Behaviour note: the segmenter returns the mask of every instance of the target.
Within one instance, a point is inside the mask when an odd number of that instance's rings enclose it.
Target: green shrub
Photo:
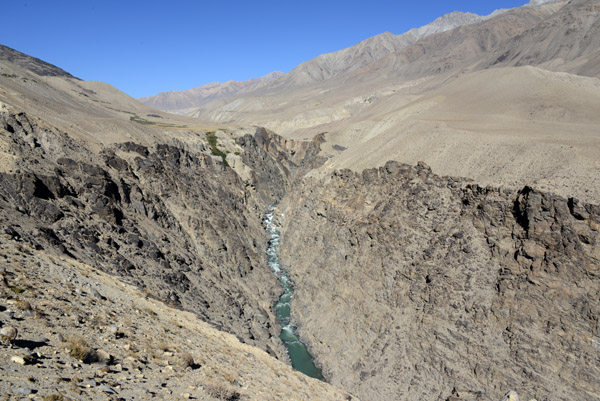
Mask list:
[[[213,155],[221,157],[225,166],[229,166],[228,162],[226,160],[227,154],[219,149],[217,146],[217,138],[215,132],[207,132],[206,135],[207,141],[208,141],[211,148],[212,152]]]

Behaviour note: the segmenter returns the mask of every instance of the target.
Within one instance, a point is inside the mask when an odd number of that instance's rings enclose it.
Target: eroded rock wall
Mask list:
[[[599,207],[525,188],[515,191],[475,186],[458,179],[437,176],[423,163],[415,167],[389,162],[383,168],[366,170],[361,175],[347,170],[335,172],[324,179],[303,179],[287,193],[279,208],[282,233],[280,252],[283,265],[291,271],[297,290],[291,309],[300,327],[300,333],[331,382],[367,400],[464,399],[500,399],[508,389],[515,389],[524,399],[553,400],[594,400],[600,392],[600,282]]]
[[[0,116],[1,151],[17,160],[15,168],[0,172],[0,217],[3,231],[15,238],[99,268],[147,290],[148,295],[193,312],[216,327],[236,335],[245,342],[256,345],[287,361],[287,355],[278,338],[280,328],[271,308],[280,291],[277,281],[266,266],[264,254],[268,238],[261,223],[262,215],[270,203],[282,195],[286,179],[276,161],[263,147],[244,147],[243,157],[251,164],[253,160],[270,161],[272,167],[249,181],[244,181],[218,158],[210,156],[210,147],[199,144],[195,150],[173,141],[146,147],[132,142],[116,144],[97,153],[89,151],[66,134],[22,113],[17,114],[4,111]],[[256,190],[258,179],[268,181],[272,185]]]

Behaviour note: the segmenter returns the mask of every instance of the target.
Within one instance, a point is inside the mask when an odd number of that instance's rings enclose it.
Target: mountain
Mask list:
[[[600,56],[600,24],[598,2],[574,0],[559,11],[521,34],[510,39],[496,50],[495,54],[488,57],[489,61],[483,65],[487,67],[496,65],[507,66],[536,65],[552,70],[566,71],[585,76],[600,77],[600,69],[597,64]]]
[[[529,0],[531,1],[527,4],[530,6],[536,6],[548,3],[558,2],[562,0]]]
[[[447,14],[422,27],[412,29],[399,35],[386,32],[360,42],[354,46],[334,52],[321,55],[298,66],[287,74],[279,73],[243,82],[214,83],[180,92],[176,90],[138,99],[142,102],[159,109],[179,112],[196,107],[200,107],[214,100],[239,98],[249,95],[276,94],[280,92],[322,83],[355,72],[362,76],[365,68],[378,63],[390,63],[389,59],[399,59],[404,64],[412,60],[403,60],[403,51],[413,54],[418,49],[424,48],[426,53],[444,52],[445,58],[450,54],[454,54],[453,50],[447,48],[447,42],[441,43],[435,35],[459,28],[478,24],[511,11],[507,9],[502,9],[485,16],[457,11]],[[527,28],[536,22],[528,19],[527,21],[507,21],[499,23],[506,32],[498,32],[498,27],[488,26],[466,31],[464,35],[479,36],[473,39],[468,38],[464,39],[467,43],[477,42],[476,46],[492,41],[475,54],[451,56],[455,58],[472,60],[474,56],[480,56],[483,51],[491,51],[493,46],[519,34],[524,27],[518,24],[524,23]],[[556,0],[551,1],[533,0],[524,7],[516,8],[524,12],[526,8],[537,8],[547,3],[562,3]],[[421,71],[421,75],[432,72],[437,73],[441,68],[448,69],[447,65],[430,68],[426,71]],[[461,39],[453,36],[449,41],[455,46],[459,44]],[[432,35],[436,38],[427,43],[420,41]],[[403,80],[414,76],[414,72],[410,76],[404,75]],[[538,9],[531,14],[540,13]]]
[[[303,63],[284,76],[282,80],[276,84],[280,87],[301,86],[316,82],[326,81],[340,74],[357,70],[379,60],[411,43],[412,39],[402,37],[387,32],[365,40],[351,47],[335,52],[321,55],[307,62]]]
[[[460,26],[474,24],[482,21],[486,19],[486,17],[471,13],[466,13],[458,11],[453,12],[438,18],[431,23],[422,27],[411,29],[401,36],[405,36],[414,38],[414,42],[425,37],[430,35],[447,31],[456,28]]]
[[[268,114],[270,120],[279,120],[277,109],[280,104],[304,103],[304,110],[297,110],[296,115],[300,116],[304,113],[312,113],[314,103],[306,102],[307,97],[320,98],[321,91],[328,91],[324,103],[331,103],[333,99],[364,97],[373,92],[421,78],[457,74],[463,71],[490,67],[480,64],[482,60],[498,52],[500,48],[560,11],[565,2],[529,7],[521,7],[510,10],[502,10],[485,17],[478,17],[472,14],[452,13],[435,21],[428,26],[399,35],[385,33],[366,40],[352,47],[336,52],[323,55],[302,64],[272,83],[258,90],[224,100],[220,99],[203,105],[195,110],[185,110],[187,115],[212,120],[227,122],[265,123],[266,119],[260,118],[261,113]],[[285,134],[288,130],[282,131],[277,124],[269,127]],[[300,126],[315,125],[310,120]]]
[[[176,91],[164,92],[154,96],[138,98],[138,100],[154,108],[167,111],[172,110],[180,110],[200,106],[212,100],[217,99],[231,97],[258,89],[275,80],[281,77],[283,73],[276,71],[262,77],[248,80],[249,81],[229,81],[225,83],[212,83],[195,88],[183,91]]]

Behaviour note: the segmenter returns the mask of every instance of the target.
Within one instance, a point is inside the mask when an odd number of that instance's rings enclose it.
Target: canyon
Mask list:
[[[308,61],[287,74],[276,73],[247,83],[212,84],[187,94],[170,93],[143,104],[105,83],[81,80],[60,68],[0,45],[0,315],[0,393],[16,398],[67,399],[344,400],[517,400],[596,400],[600,391],[600,116],[600,85],[596,60],[600,8],[595,0],[542,1],[483,17],[456,12],[403,35],[384,33],[352,47]],[[281,338],[291,333],[287,343],[302,344],[302,358],[314,357],[309,377],[297,371]],[[537,44],[553,37],[541,53]]]

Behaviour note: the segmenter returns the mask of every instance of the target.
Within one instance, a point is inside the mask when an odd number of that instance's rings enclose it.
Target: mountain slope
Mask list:
[[[30,56],[13,49],[6,46],[0,45],[0,60],[4,60],[14,65],[41,76],[55,76],[67,78],[74,78],[71,74],[55,66],[44,61]]]
[[[0,235],[0,249],[3,257],[0,263],[0,314],[4,329],[11,327],[19,331],[12,346],[0,345],[1,374],[0,393],[12,398],[21,399],[28,394],[47,400],[159,399],[164,400],[198,399],[214,401],[240,399],[262,401],[266,399],[292,400],[299,396],[306,400],[327,400],[346,401],[354,398],[326,383],[309,378],[259,349],[240,342],[235,336],[219,331],[193,314],[175,309],[149,297],[142,291],[86,264],[48,250],[37,249],[26,241],[4,234]]]
[[[599,329],[600,301],[597,295],[600,288],[600,208],[525,187],[517,190],[469,185],[457,178],[436,176],[424,163],[413,166],[390,162],[379,168],[356,172],[341,170],[299,182],[286,195],[279,206],[281,230],[281,261],[289,267],[292,279],[299,284],[292,305],[301,323],[300,332],[314,352],[322,358],[325,373],[334,384],[350,389],[364,400],[499,400],[509,386],[524,399],[595,400],[600,390]]]
[[[258,89],[281,77],[283,73],[276,71],[262,77],[248,80],[249,81],[229,81],[225,83],[211,83],[200,87],[182,91],[178,91],[164,92],[154,96],[138,98],[139,101],[151,107],[165,111],[186,109],[200,106],[214,99],[230,97],[238,95]]]
[[[510,40],[496,51],[497,55],[490,56],[484,67],[496,65],[507,66],[538,65],[549,69],[567,71],[581,75],[594,76],[598,77],[598,67],[595,61],[600,50],[600,2],[592,1],[574,0],[555,14]]]
[[[317,128],[329,132],[327,137],[330,145],[323,148],[331,155],[324,168],[349,168],[359,171],[364,168],[381,165],[386,160],[401,160],[411,164],[423,160],[435,170],[451,175],[473,178],[477,183],[514,186],[535,185],[566,196],[574,196],[591,201],[600,199],[600,183],[597,172],[600,167],[600,116],[596,110],[600,109],[600,80],[563,73],[555,73],[533,67],[497,68],[467,74],[410,102],[405,101],[402,94],[391,94],[346,120],[325,125]],[[336,144],[346,150],[339,152],[332,147]],[[304,135],[311,136],[308,129]]]

